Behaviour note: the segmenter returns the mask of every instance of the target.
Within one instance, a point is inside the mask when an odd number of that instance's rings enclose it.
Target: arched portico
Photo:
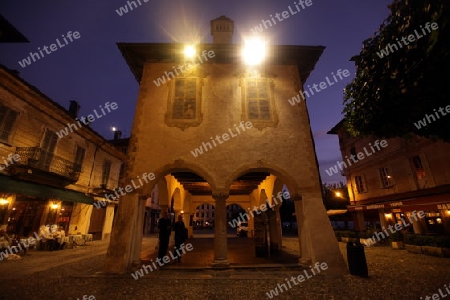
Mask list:
[[[139,197],[151,191],[154,185],[166,176],[173,176],[180,184],[180,202],[198,195],[208,195],[214,199],[215,209],[214,266],[228,266],[226,226],[226,206],[228,198],[237,194],[248,195],[251,205],[263,205],[260,192],[263,188],[269,204],[273,205],[277,196],[275,186],[278,179],[287,186],[294,201],[299,224],[301,259],[302,263],[317,262],[327,262],[330,270],[334,267],[344,274],[347,270],[322,203],[321,185],[305,100],[293,107],[287,100],[296,95],[312,69],[316,60],[306,63],[305,58],[319,57],[323,49],[315,47],[304,47],[296,48],[279,46],[262,70],[250,71],[236,60],[235,53],[241,45],[228,45],[229,52],[222,45],[198,44],[199,50],[217,50],[220,55],[217,60],[209,60],[198,67],[193,66],[189,72],[189,78],[176,77],[170,83],[155,87],[154,81],[185,58],[180,55],[167,56],[166,50],[172,53],[182,53],[178,44],[126,44],[121,47],[132,67],[138,74],[140,87],[131,137],[127,164],[129,168],[127,178],[131,180],[145,172],[154,172],[155,179],[148,183],[148,192],[138,189],[124,195],[119,206],[115,227],[112,232],[105,270],[109,272],[123,272],[130,267],[136,252],[132,249],[137,243],[135,231],[139,229]],[[270,235],[280,248],[279,234],[275,230]],[[168,187],[168,199],[172,200],[173,186]]]

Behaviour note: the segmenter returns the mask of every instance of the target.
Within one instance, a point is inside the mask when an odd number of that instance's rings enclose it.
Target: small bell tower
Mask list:
[[[233,33],[234,29],[234,21],[230,19],[225,16],[220,16],[219,18],[212,20],[211,21],[211,34],[213,37],[213,43],[216,44],[231,44],[232,42]]]

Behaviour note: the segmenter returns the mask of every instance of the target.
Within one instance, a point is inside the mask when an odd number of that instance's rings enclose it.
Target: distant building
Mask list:
[[[450,233],[450,144],[438,140],[434,141],[413,135],[410,139],[397,138],[383,139],[372,137],[351,137],[344,127],[344,121],[341,121],[327,133],[338,135],[340,148],[343,159],[334,166],[338,172],[343,172],[346,178],[350,201],[349,211],[354,212],[355,220],[362,227],[379,223],[382,227],[402,222],[402,218],[407,221],[414,211],[424,211],[426,216],[413,222],[413,226],[409,226],[410,230],[417,234],[428,233]],[[328,169],[330,173],[335,171]]]
[[[157,232],[157,223],[160,217],[160,213],[161,209],[159,205],[159,199],[158,186],[155,186],[150,195],[146,198],[144,218],[144,223],[143,234],[149,234]],[[118,150],[127,155],[130,141],[130,138],[122,138],[122,132],[116,128],[114,131],[114,138],[108,141]],[[120,175],[120,181],[122,185],[126,185],[123,177],[125,173],[126,169],[126,162],[124,161],[121,166]]]
[[[206,227],[213,227],[214,223],[214,206],[211,204],[202,204],[198,206],[197,205],[194,216],[194,227],[199,227],[197,228]]]
[[[105,200],[105,194],[113,194],[119,185],[119,174],[125,155],[117,150],[87,125],[79,125],[77,120],[79,107],[77,101],[71,101],[68,111],[42,93],[36,88],[23,80],[12,71],[0,65],[0,140],[0,226],[7,229],[9,233],[27,237],[37,231],[41,225],[56,224],[63,226],[67,234],[93,234],[96,239],[108,237],[111,231],[115,207],[119,200]]]

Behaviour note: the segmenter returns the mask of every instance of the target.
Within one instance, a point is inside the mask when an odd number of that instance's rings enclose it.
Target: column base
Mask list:
[[[212,267],[215,268],[226,268],[230,267],[230,265],[228,259],[215,259],[212,264]]]
[[[131,266],[132,268],[137,267],[138,267],[142,266],[142,262],[139,258],[139,260],[134,260],[131,262]]]

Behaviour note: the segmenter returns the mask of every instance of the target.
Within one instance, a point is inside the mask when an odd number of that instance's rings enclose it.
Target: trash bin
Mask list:
[[[351,242],[347,242],[347,258],[350,274],[362,277],[368,277],[368,270],[364,251],[364,247],[360,242],[355,243]]]

